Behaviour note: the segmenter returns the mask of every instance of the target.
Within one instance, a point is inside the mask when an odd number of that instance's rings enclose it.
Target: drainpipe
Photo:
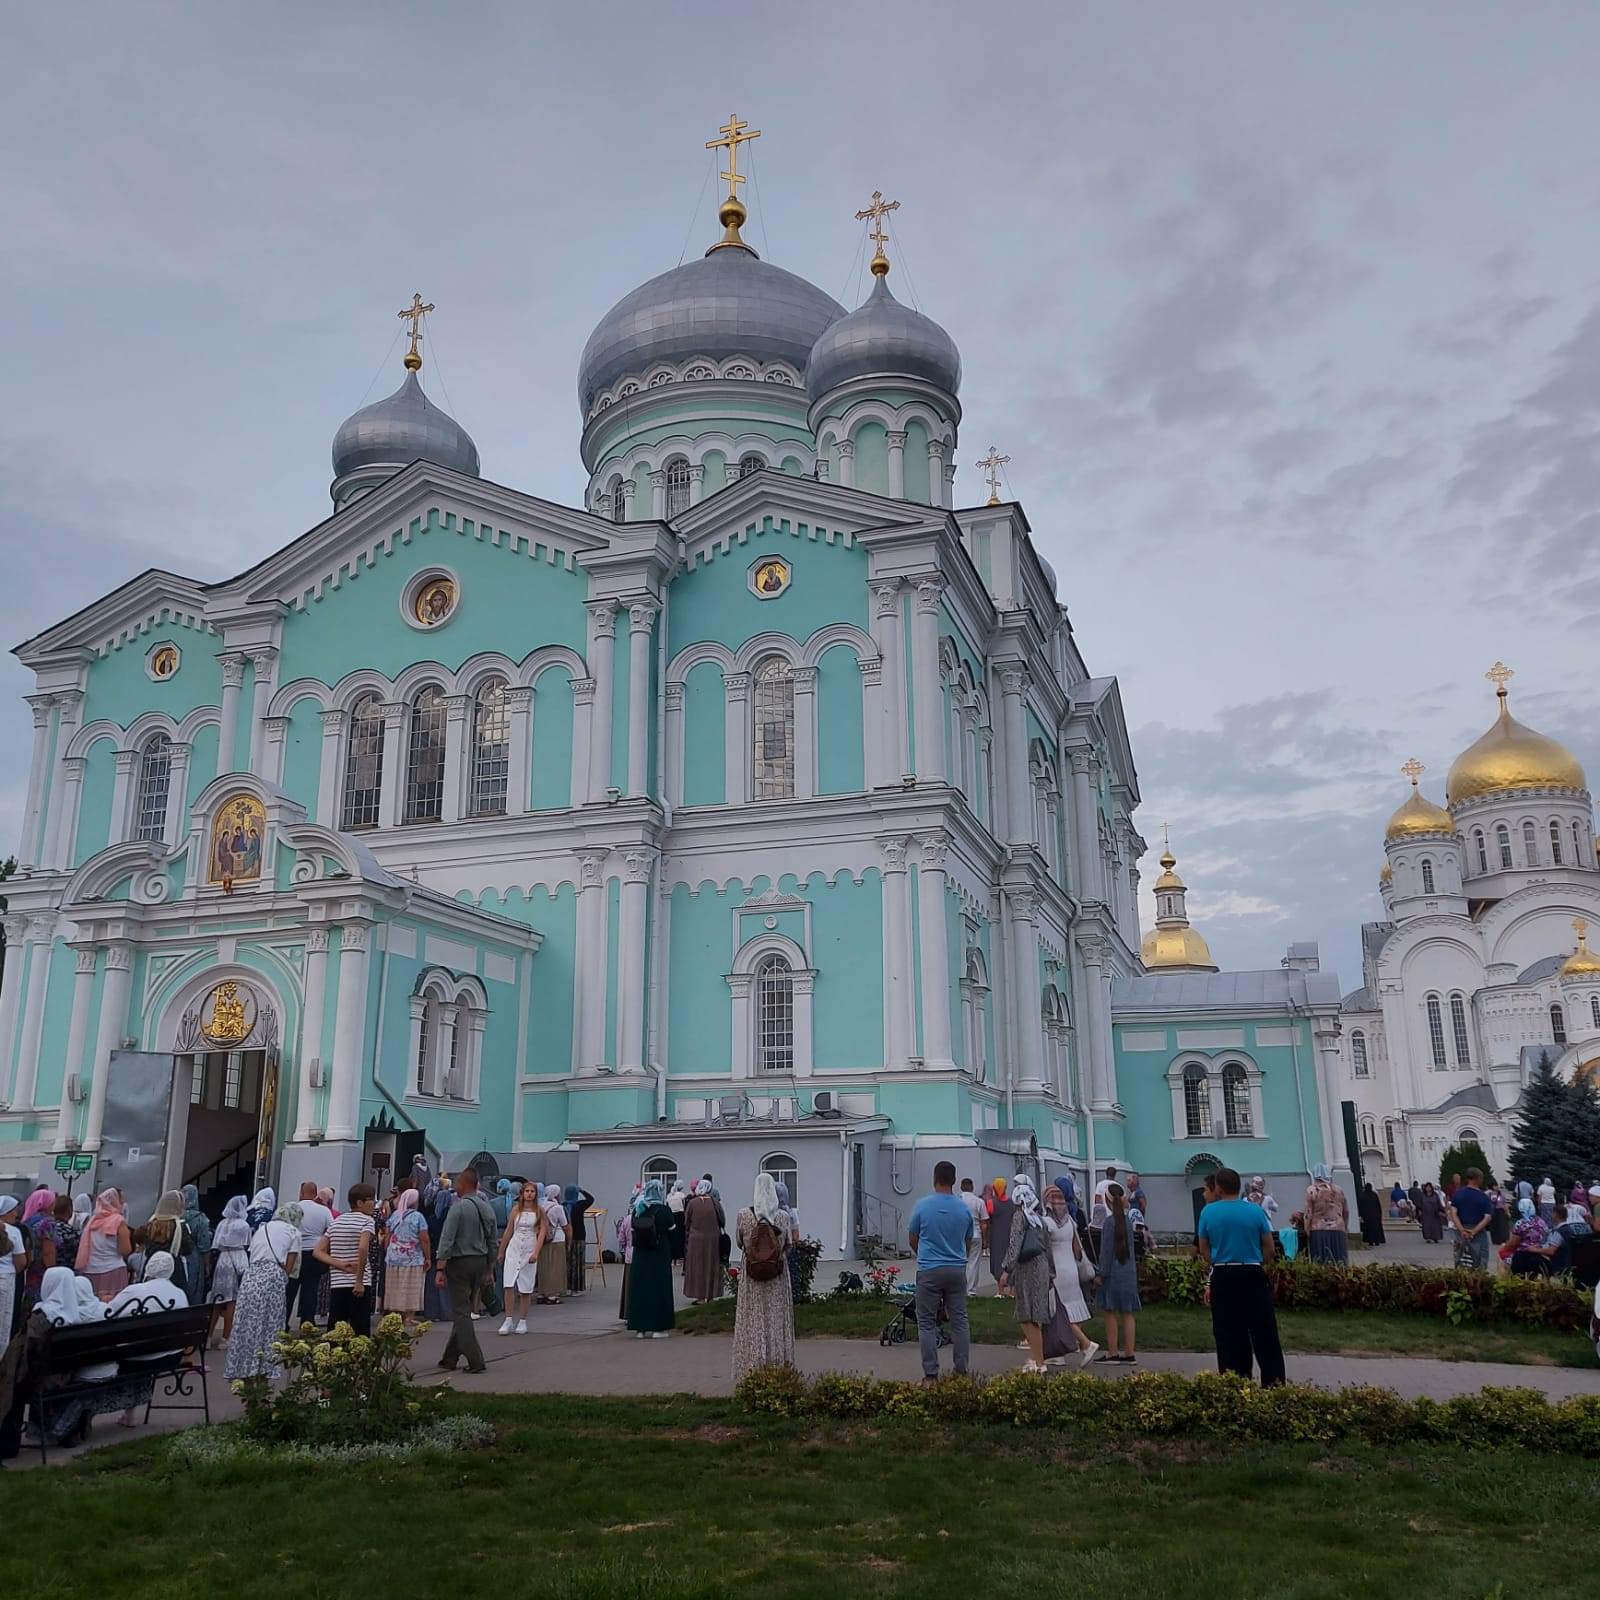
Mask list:
[[[664,934],[667,915],[667,898],[662,850],[658,848],[654,869],[655,876],[654,913],[651,926],[651,955],[647,995],[646,1065],[655,1075],[656,1120],[667,1121],[667,1076],[660,1019],[660,998],[663,992]],[[665,681],[671,582],[662,587],[661,608],[657,618],[656,733],[655,791],[663,814],[663,842],[672,824],[672,805],[665,787],[666,755]]]
[[[1309,1174],[1310,1168],[1303,1088],[1300,1077],[1298,1055],[1298,1026],[1300,1011],[1296,1003],[1291,999],[1288,1003],[1288,1009],[1291,1020],[1291,1048],[1303,1166]]]
[[[850,1176],[849,1129],[841,1129],[840,1135],[841,1155],[841,1256],[848,1260],[850,1247],[849,1234],[849,1221],[851,1209]]]
[[[1004,957],[1006,1012],[1007,1063],[1005,1089],[1007,1127],[1015,1127],[1014,1080],[1020,1046],[1017,1030],[1014,986],[1016,982],[1015,953],[1011,920],[1006,914],[1006,896],[1002,895],[1000,911],[1000,941]]]

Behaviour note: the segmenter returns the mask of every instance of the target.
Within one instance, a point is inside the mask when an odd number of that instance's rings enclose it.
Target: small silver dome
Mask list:
[[[399,389],[386,398],[358,410],[341,425],[332,444],[332,464],[336,482],[357,469],[379,466],[401,468],[419,458],[471,476],[480,474],[479,456],[474,442],[456,421],[428,400],[414,371],[409,371]]]
[[[641,374],[657,362],[675,363],[697,356],[719,359],[742,354],[759,361],[783,360],[801,373],[818,334],[845,314],[843,306],[803,278],[759,259],[748,247],[714,247],[707,255],[655,277],[625,296],[601,319],[586,344],[581,358],[578,388],[581,413],[587,417],[597,395],[628,374]]]
[[[805,384],[813,400],[855,378],[880,376],[918,377],[954,396],[960,390],[961,366],[959,353],[948,333],[931,319],[897,301],[888,288],[886,276],[879,276],[863,306],[826,328],[810,353]]]

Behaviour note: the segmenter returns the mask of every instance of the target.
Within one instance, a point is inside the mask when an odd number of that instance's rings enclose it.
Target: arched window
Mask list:
[[[793,797],[794,793],[795,718],[792,670],[788,662],[779,657],[769,657],[757,667],[754,674],[754,794],[757,799]]]
[[[1487,873],[1489,868],[1485,836],[1482,828],[1474,829],[1474,839],[1479,873]]]
[[[765,470],[767,464],[761,456],[756,454],[748,454],[739,461],[739,477],[742,479]]]
[[[409,823],[441,820],[444,785],[446,709],[445,696],[437,686],[430,685],[420,690],[413,699],[410,716],[405,784],[404,820]]]
[[[669,519],[687,510],[690,503],[690,465],[684,458],[678,457],[667,463],[665,470],[666,515]]]
[[[1558,821],[1552,820],[1549,825],[1552,864],[1558,866],[1563,864],[1563,849],[1560,825]]]
[[[362,697],[351,710],[345,768],[345,782],[342,825],[345,829],[357,829],[377,826],[381,818],[381,788],[385,729],[384,706],[378,695],[369,694]]]
[[[1500,865],[1501,869],[1510,869],[1513,865],[1512,849],[1509,830],[1506,824],[1502,823],[1496,826],[1496,841],[1498,849]]]
[[[1572,824],[1572,832],[1574,859],[1574,865],[1584,865],[1583,831],[1579,821],[1574,820]]]
[[[1480,1135],[1476,1129],[1471,1127],[1463,1127],[1456,1135],[1453,1141],[1458,1147],[1471,1143],[1481,1145]]]
[[[1468,1030],[1464,996],[1460,994],[1453,994],[1450,998],[1450,1012],[1456,1065],[1463,1067],[1470,1065],[1470,1038]]]
[[[1183,1077],[1184,1108],[1187,1138],[1211,1137],[1212,1127],[1210,1091],[1205,1068],[1197,1063],[1191,1063],[1184,1068]]]
[[[773,1152],[763,1157],[759,1164],[759,1171],[772,1177],[775,1183],[780,1183],[786,1186],[791,1208],[798,1210],[798,1166],[794,1156],[784,1152]]]
[[[1567,1043],[1567,1034],[1564,1013],[1560,1003],[1552,1003],[1549,1008],[1549,1012],[1553,1041],[1556,1045],[1564,1047]]]
[[[1590,1003],[1592,1023],[1596,1029],[1600,1031],[1600,994],[1591,994]]]
[[[966,1049],[966,1066],[978,1081],[985,1079],[987,1063],[987,1025],[989,994],[988,976],[980,950],[973,948],[967,951],[962,992]]]
[[[792,970],[787,960],[780,954],[769,954],[762,959],[756,971],[756,1063],[758,1071],[791,1072],[794,1065],[794,987]]]
[[[1354,1075],[1359,1078],[1365,1078],[1370,1076],[1366,1036],[1363,1030],[1356,1029],[1351,1034],[1351,1052]]]
[[[1360,1120],[1359,1132],[1360,1142],[1364,1148],[1376,1148],[1376,1121],[1371,1115],[1365,1115]]]
[[[506,684],[501,678],[489,678],[479,688],[475,696],[472,732],[469,813],[474,816],[504,814],[507,806],[509,766],[509,714],[506,704]]]
[[[161,842],[165,836],[171,773],[171,741],[164,732],[156,732],[147,739],[141,749],[135,807],[135,821],[133,837],[137,840]]]
[[[1435,884],[1433,864],[1430,858],[1422,858],[1421,865],[1422,891],[1426,894],[1433,894],[1435,890]]]
[[[434,1065],[436,1054],[439,1023],[439,997],[436,992],[426,991],[422,998],[422,1012],[416,1064],[416,1094],[426,1095],[434,1092]]]
[[[619,477],[614,479],[608,491],[606,511],[612,524],[620,524],[626,521],[627,499],[623,480]]]
[[[665,1155],[658,1155],[647,1159],[641,1169],[641,1182],[647,1183],[653,1179],[661,1181],[665,1190],[669,1190],[677,1179],[678,1169],[675,1159]]]
[[[1426,1010],[1429,1033],[1432,1064],[1437,1069],[1445,1069],[1448,1065],[1446,1053],[1441,1002],[1438,994],[1432,994],[1426,997]]]
[[[1237,1063],[1229,1063],[1224,1067],[1222,1077],[1224,1100],[1226,1135],[1233,1137],[1249,1137],[1253,1130],[1250,1090],[1245,1069]]]
[[[1523,823],[1523,838],[1525,861],[1526,866],[1530,868],[1538,866],[1537,833],[1534,823],[1530,820]]]
[[[1395,1124],[1392,1119],[1385,1119],[1383,1125],[1384,1144],[1386,1164],[1390,1166],[1397,1166],[1396,1131]]]

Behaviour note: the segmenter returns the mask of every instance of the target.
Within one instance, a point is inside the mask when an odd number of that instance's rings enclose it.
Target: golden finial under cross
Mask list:
[[[420,353],[421,327],[423,317],[437,308],[431,303],[423,303],[420,293],[414,293],[412,305],[398,312],[400,319],[411,321],[410,347],[402,362],[406,369],[413,372],[420,370],[423,361]]]
[[[1418,786],[1420,778],[1426,770],[1425,766],[1415,757],[1411,757],[1401,766],[1400,771],[1411,780],[1414,788]]]
[[[1588,925],[1587,919],[1581,916],[1572,921],[1571,925],[1578,938],[1580,945],[1585,942]]]
[[[738,149],[740,145],[760,137],[760,130],[751,130],[748,125],[731,112],[728,122],[719,129],[721,137],[706,142],[706,149],[725,149],[728,154],[728,169],[720,174],[729,185],[728,193],[719,209],[718,218],[725,228],[725,235],[712,249],[731,247],[748,249],[738,231],[748,213],[738,194],[737,185],[748,180],[738,170]]]
[[[1507,684],[1515,674],[1514,670],[1505,665],[1503,661],[1497,660],[1494,664],[1484,675],[1487,680],[1495,684],[1497,695],[1503,702],[1507,697]]]
[[[987,455],[974,463],[987,474],[990,492],[987,504],[992,506],[1001,504],[999,493],[999,480],[1000,468],[1012,459],[1007,455],[1001,455],[995,445],[991,444]]]
[[[883,218],[890,212],[900,208],[899,201],[885,202],[881,191],[874,190],[869,207],[855,213],[857,221],[871,219],[873,225],[868,231],[868,237],[875,242],[876,250],[869,268],[874,276],[885,276],[889,272],[890,264],[885,249],[887,237],[883,227]]]

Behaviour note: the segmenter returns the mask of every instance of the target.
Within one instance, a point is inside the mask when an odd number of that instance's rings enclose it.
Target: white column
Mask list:
[[[942,440],[930,439],[927,448],[929,471],[930,498],[934,506],[941,507],[950,507],[951,501],[945,463],[945,445]]]
[[[439,1031],[434,1065],[435,1071],[434,1092],[442,1096],[459,1098],[464,1075],[458,1036],[461,1008],[459,1003],[446,1003],[439,1006]],[[452,1073],[452,1061],[456,1067]]]
[[[83,779],[88,763],[82,756],[69,756],[59,761],[57,791],[50,798],[51,834],[45,865],[66,871],[73,866],[75,841],[80,809]]]
[[[381,765],[381,790],[379,802],[379,822],[399,823],[403,818],[405,810],[404,790],[408,725],[407,706],[404,702],[388,702],[383,705],[384,735]]]
[[[508,764],[507,811],[510,816],[524,813],[530,809],[531,791],[531,717],[534,692],[531,688],[512,688],[504,691],[504,702],[508,717]]]
[[[334,1046],[326,1137],[330,1141],[355,1139],[365,1070],[364,1046],[366,1034],[371,928],[365,924],[344,924],[340,926],[340,950],[337,982]]]
[[[292,1142],[307,1143],[316,1124],[316,1089],[312,1081],[313,1069],[321,1064],[323,1028],[326,1000],[329,941],[329,928],[319,925],[307,929],[303,989],[302,1025],[297,1055],[298,1082],[295,1124]]]
[[[13,1090],[9,1098],[12,1108],[31,1108],[36,1087],[48,975],[53,946],[54,917],[48,916],[29,918],[26,936],[31,955],[23,1004],[22,1018]]]
[[[258,776],[268,776],[263,767],[265,726],[272,696],[276,688],[278,649],[270,646],[261,646],[248,653],[254,669],[249,748],[249,770]]]
[[[651,517],[657,520],[663,520],[666,515],[666,475],[663,470],[650,472],[649,479],[651,490]]]
[[[1043,1083],[1042,1040],[1042,1000],[1036,918],[1037,896],[1029,890],[1014,890],[1007,893],[1007,907],[1011,928],[1011,978],[1014,1000],[1018,1049],[1018,1088],[1038,1092]]]
[[[116,751],[113,756],[114,776],[109,841],[114,844],[132,838],[135,821],[130,798],[134,788],[134,779],[141,760],[141,753],[135,749]],[[169,817],[171,808],[169,793]]]
[[[1077,896],[1082,905],[1103,899],[1103,888],[1100,882],[1098,803],[1094,781],[1095,767],[1092,752],[1086,749],[1074,749],[1071,753],[1073,796],[1073,814],[1076,866],[1075,877]]]
[[[1008,818],[1007,839],[1011,845],[1020,847],[1031,843],[1033,835],[1031,808],[1031,786],[1028,766],[1026,724],[1024,714],[1024,697],[1029,680],[1026,670],[1019,665],[1008,664],[999,670],[1003,699],[1003,736],[1002,749]]]
[[[839,465],[839,482],[842,487],[854,487],[854,467],[855,445],[853,441],[841,440],[837,445]]]
[[[794,973],[792,981],[794,1000],[793,1030],[794,1066],[796,1076],[810,1078],[814,1069],[813,1017],[814,971],[807,970]]]
[[[218,775],[236,770],[235,756],[239,703],[246,657],[240,652],[219,656],[222,673],[222,684],[218,746]]]
[[[701,464],[690,466],[689,471],[690,489],[689,500],[691,505],[696,505],[702,501],[704,490],[705,466]]]
[[[54,1149],[60,1151],[66,1149],[66,1140],[75,1133],[76,1104],[71,1095],[73,1076],[82,1073],[98,954],[94,946],[76,948],[69,1028],[63,1064],[62,1084]]]
[[[614,654],[616,615],[615,603],[608,600],[590,604],[587,608],[589,620],[589,666],[595,685],[592,709],[587,800],[591,803],[604,803],[612,781],[611,755]]]
[[[262,751],[261,756],[261,776],[268,782],[281,787],[284,773],[285,751],[289,720],[286,716],[269,716],[261,722]]]
[[[640,601],[629,605],[629,670],[627,794],[631,797],[642,797],[648,794],[648,763],[649,733],[652,710],[649,691],[650,660],[654,620],[659,609],[653,601]]]
[[[904,658],[901,635],[900,579],[873,580],[869,585],[873,598],[874,622],[873,632],[883,663],[881,696],[882,722],[880,734],[889,768],[884,780],[891,785],[898,784],[909,768],[907,710],[904,682]]]
[[[164,842],[168,849],[175,849],[188,832],[188,792],[192,747],[189,743],[173,743],[169,749],[170,762]]]
[[[1111,976],[1107,966],[1107,947],[1104,939],[1096,935],[1084,935],[1077,940],[1084,967],[1084,989],[1088,1012],[1087,1029],[1080,1029],[1080,1043],[1087,1046],[1089,1077],[1088,1090],[1091,1112],[1107,1116],[1114,1110],[1115,1088],[1113,1080],[1110,993]]]
[[[571,765],[570,803],[575,806],[586,804],[589,799],[591,754],[595,739],[595,678],[589,677],[572,680],[574,712]]]
[[[341,757],[347,714],[343,709],[327,709],[320,713],[322,731],[316,813],[316,821],[326,828],[338,827],[340,817]]]
[[[4,918],[5,945],[0,977],[0,1103],[5,1102],[9,1088],[21,1002],[22,977],[25,955],[26,918],[13,915]]]
[[[731,673],[725,675],[725,718],[724,741],[725,776],[725,803],[730,805],[747,803],[751,793],[751,731],[749,717],[751,673]]]
[[[810,666],[792,669],[795,739],[795,794],[797,798],[810,798],[816,795],[819,761],[819,733],[816,711],[816,692],[818,669]]]
[[[911,1053],[913,996],[906,838],[879,838],[878,845],[883,857],[883,972],[885,1067],[904,1068]]]
[[[912,673],[916,736],[916,772],[920,783],[940,783],[944,780],[945,762],[944,691],[939,656],[939,610],[944,584],[941,576],[929,575],[917,579],[913,613],[912,650]]]
[[[1051,876],[1059,880],[1063,875],[1060,870],[1061,842],[1059,823],[1059,796],[1047,788],[1044,794],[1045,837],[1042,843],[1042,852],[1051,870]]]
[[[950,980],[946,910],[946,857],[949,842],[941,833],[921,837],[918,879],[923,1045],[924,1064],[930,1068],[953,1068],[950,1016]]]
[[[1314,1078],[1317,1084],[1323,1154],[1321,1159],[1332,1169],[1349,1169],[1349,1161],[1343,1137],[1342,1098],[1342,1077],[1338,1047],[1339,1031],[1337,1021],[1329,1017],[1313,1018],[1313,1034],[1316,1053],[1316,1067]],[[1254,1131],[1258,1135],[1264,1130],[1259,1106],[1255,1105]],[[1291,1026],[1298,1027],[1298,1021],[1291,1018]]]
[[[574,1071],[581,1073],[591,1072],[603,1062],[608,964],[604,867],[609,851],[599,848],[578,851],[579,871],[576,913],[576,947],[574,965],[575,1052]]]
[[[651,858],[645,851],[632,851],[625,855],[619,912],[618,970],[619,1012],[617,1048],[619,1072],[643,1072],[644,1041],[646,909]]]
[[[665,712],[664,737],[666,741],[664,760],[666,793],[662,798],[673,807],[683,804],[683,705],[684,683],[667,683],[663,689]]]
[[[635,520],[634,503],[637,487],[636,481],[630,476],[626,476],[621,479],[621,485],[624,502],[624,522]]]
[[[898,781],[898,773],[891,774],[888,769],[890,765],[881,735],[884,724],[882,673],[883,662],[879,658],[858,659],[861,681],[864,751],[864,781],[868,791]]]
[[[441,802],[441,821],[448,823],[459,821],[465,813],[465,794],[469,784],[468,768],[471,756],[470,745],[470,718],[473,702],[469,695],[451,695],[446,699],[446,728],[443,794]]]
[[[54,710],[54,697],[47,695],[28,696],[33,722],[33,743],[21,841],[19,847],[19,863],[24,866],[39,865],[43,844],[40,838],[41,804],[50,757],[50,731]]]
[[[904,431],[888,431],[887,436],[888,491],[890,498],[905,499],[904,450],[908,434]]]
[[[107,948],[106,967],[100,1002],[84,1148],[91,1151],[100,1149],[111,1053],[120,1048],[126,1033],[133,962],[133,948],[125,944],[112,944]]]

